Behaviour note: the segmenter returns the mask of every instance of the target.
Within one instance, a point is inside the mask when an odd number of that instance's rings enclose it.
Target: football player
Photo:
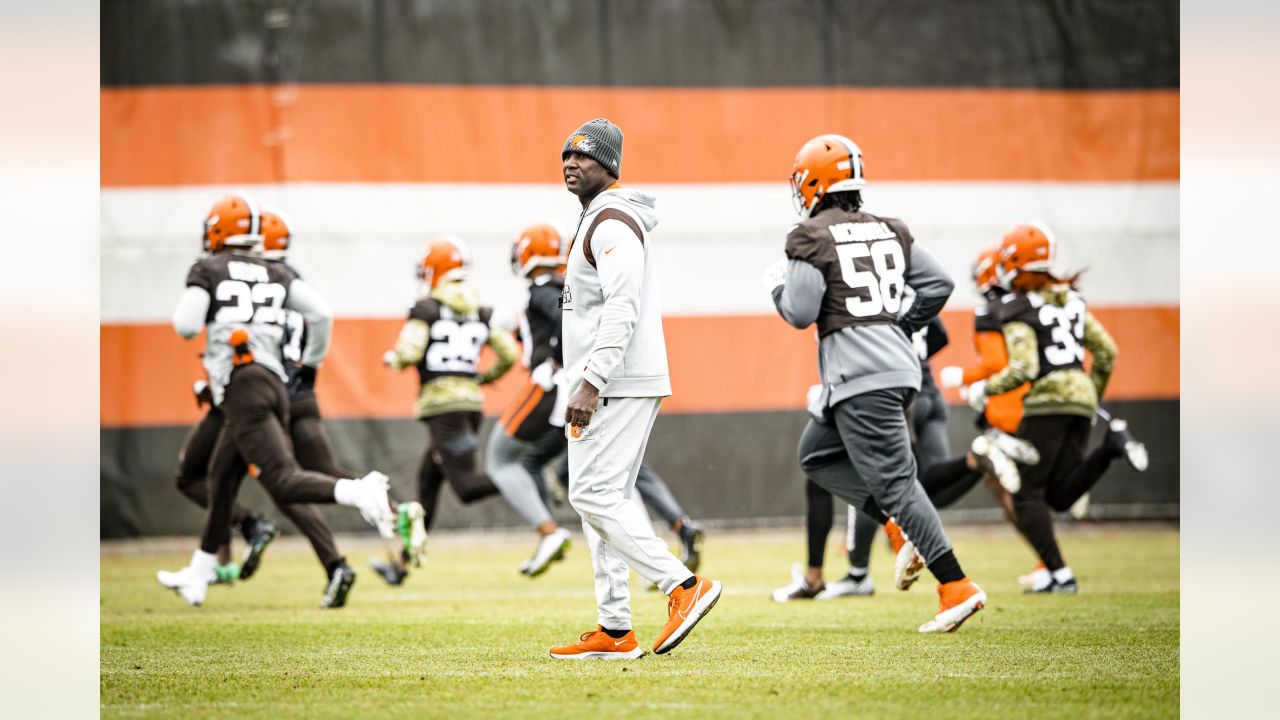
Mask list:
[[[241,473],[231,473],[226,465],[241,461],[257,466],[259,478],[277,503],[338,503],[359,509],[364,518],[387,536],[392,534],[386,476],[375,471],[359,479],[342,479],[302,469],[293,455],[287,433],[289,407],[281,345],[284,337],[283,310],[301,312],[309,334],[301,357],[311,381],[327,353],[332,317],[327,305],[313,290],[278,263],[271,263],[251,253],[262,240],[261,217],[257,204],[245,193],[225,197],[214,205],[205,222],[205,235],[211,254],[198,260],[189,271],[186,286],[172,317],[175,330],[188,340],[207,329],[207,345],[203,356],[214,404],[222,410],[226,423],[216,445],[210,470],[209,510],[200,544],[189,565],[176,572],[159,571],[157,578],[162,585],[175,590],[192,605],[202,604],[209,584],[216,580],[216,553],[228,535],[230,515]]]
[[[988,397],[1004,394],[1030,382],[1030,388],[1023,400],[1023,416],[1016,434],[1036,447],[1041,461],[1021,469],[1021,486],[1013,496],[1017,527],[1034,548],[1047,570],[1028,592],[1076,593],[1080,589],[1071,568],[1063,560],[1054,532],[1051,511],[1065,511],[1095,485],[1115,457],[1137,456],[1139,448],[1122,420],[1111,421],[1103,445],[1086,455],[1091,425],[1113,369],[1118,350],[1112,338],[1092,314],[1077,291],[1078,275],[1063,277],[1054,274],[1056,244],[1050,231],[1042,225],[1022,224],[1009,231],[1002,240],[998,265],[1000,283],[1011,292],[1001,299],[1000,316],[1009,363],[997,373],[970,386],[969,394],[978,406]],[[1086,349],[1092,354],[1091,373],[1085,374],[1083,364]]]
[[[927,567],[938,580],[939,608],[933,619],[920,626],[920,633],[952,632],[987,603],[986,593],[963,572],[935,510],[918,481],[906,414],[921,386],[920,365],[909,337],[938,314],[950,295],[954,285],[934,259],[917,244],[902,221],[863,212],[861,192],[865,185],[860,148],[846,137],[828,133],[804,143],[793,164],[792,189],[801,221],[788,232],[785,265],[775,269],[772,296],[782,318],[799,329],[817,324],[822,388],[815,404],[824,423],[811,421],[801,440],[802,455],[846,453],[857,473],[818,472],[808,475],[847,504],[892,517],[910,537]],[[903,297],[909,287],[916,299],[904,313]]]
[[[447,482],[465,505],[500,492],[490,477],[477,467],[478,429],[482,416],[483,386],[498,379],[512,367],[519,354],[511,334],[492,324],[493,309],[482,305],[475,287],[468,281],[472,258],[463,241],[455,236],[438,236],[430,241],[427,253],[417,265],[420,298],[413,306],[393,348],[384,353],[383,364],[395,371],[415,367],[421,384],[415,413],[429,430],[430,440],[419,470],[419,489],[427,529],[432,526],[442,485]],[[403,582],[408,561],[403,555],[389,563],[371,563],[390,585]],[[482,373],[478,367],[482,350],[487,346],[494,350],[497,360]]]

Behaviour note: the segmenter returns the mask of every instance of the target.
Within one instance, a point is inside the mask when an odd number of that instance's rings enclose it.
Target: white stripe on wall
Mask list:
[[[502,308],[516,306],[524,290],[509,270],[510,246],[525,225],[549,221],[567,234],[573,230],[580,210],[575,198],[558,185],[292,184],[248,187],[264,208],[283,209],[294,222],[291,262],[330,301],[338,315],[352,317],[400,316],[414,296],[414,264],[432,233],[455,232],[468,242],[476,262],[475,278],[487,302]],[[958,283],[952,306],[971,306],[976,300],[967,283],[971,259],[983,245],[994,244],[1006,229],[1018,221],[1037,220],[1050,225],[1060,243],[1059,263],[1064,269],[1089,267],[1082,288],[1092,302],[1105,305],[1178,304],[1179,193],[1177,183],[872,183],[865,194],[867,211],[904,219],[920,244],[941,261]],[[781,254],[786,231],[795,219],[786,182],[770,184],[672,185],[638,187],[657,196],[660,222],[653,236],[660,262],[664,313],[675,315],[767,314],[773,307],[760,282],[763,269]],[[212,202],[235,187],[104,189],[101,196],[101,315],[105,323],[165,321],[181,291],[187,269],[199,251],[203,218]]]

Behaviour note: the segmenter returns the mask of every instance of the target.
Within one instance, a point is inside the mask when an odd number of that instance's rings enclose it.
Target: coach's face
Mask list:
[[[574,152],[569,152],[564,155],[562,166],[564,181],[567,189],[580,198],[589,198],[593,197],[613,183],[615,179],[603,166],[588,156]]]

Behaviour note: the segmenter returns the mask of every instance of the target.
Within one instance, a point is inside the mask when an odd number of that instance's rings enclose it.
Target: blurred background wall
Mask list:
[[[626,131],[621,182],[657,195],[660,224],[655,235],[675,396],[665,403],[647,455],[694,517],[750,523],[797,517],[803,512],[802,479],[795,458],[806,388],[817,378],[814,333],[793,330],[776,317],[760,279],[794,219],[786,181],[796,149],[812,135],[835,131],[852,137],[865,151],[868,210],[902,218],[958,282],[944,317],[952,340],[933,367],[973,360],[971,258],[1015,222],[1035,218],[1055,228],[1063,268],[1087,268],[1082,290],[1122,349],[1107,401],[1149,445],[1153,466],[1144,476],[1117,465],[1094,493],[1093,512],[1100,517],[1177,516],[1179,493],[1179,3],[1165,0],[1127,2],[707,0],[140,1],[101,6],[101,535],[192,533],[201,515],[172,485],[182,435],[200,417],[189,388],[200,375],[199,344],[180,341],[166,321],[199,248],[200,223],[217,196],[240,187],[287,213],[294,225],[294,265],[330,300],[338,316],[333,353],[320,374],[319,394],[335,444],[347,465],[384,471],[410,497],[427,432],[411,419],[415,380],[379,365],[414,295],[413,266],[431,234],[450,231],[468,240],[476,260],[475,279],[488,302],[513,313],[524,289],[509,271],[509,246],[523,227],[542,220],[572,232],[580,207],[559,181],[559,151],[566,135],[586,119],[607,115]],[[519,524],[498,498],[460,510],[449,497],[441,527]],[[516,372],[489,393],[487,415],[501,413],[523,381]],[[970,518],[997,518],[987,495],[977,490],[956,507]],[[954,406],[951,433],[957,453],[973,434],[969,409]],[[248,482],[245,500],[265,510],[270,503]],[[335,512],[337,528],[359,528],[353,512]]]

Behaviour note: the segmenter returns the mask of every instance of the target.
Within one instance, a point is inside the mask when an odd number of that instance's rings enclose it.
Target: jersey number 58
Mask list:
[[[853,242],[837,244],[836,248],[844,281],[851,289],[864,290],[866,297],[858,295],[846,299],[847,310],[854,316],[859,318],[876,316],[885,312],[896,313],[900,311],[905,280],[904,276],[905,264],[902,248],[897,240],[888,239],[871,243]],[[871,269],[858,269],[858,259],[871,258]]]

